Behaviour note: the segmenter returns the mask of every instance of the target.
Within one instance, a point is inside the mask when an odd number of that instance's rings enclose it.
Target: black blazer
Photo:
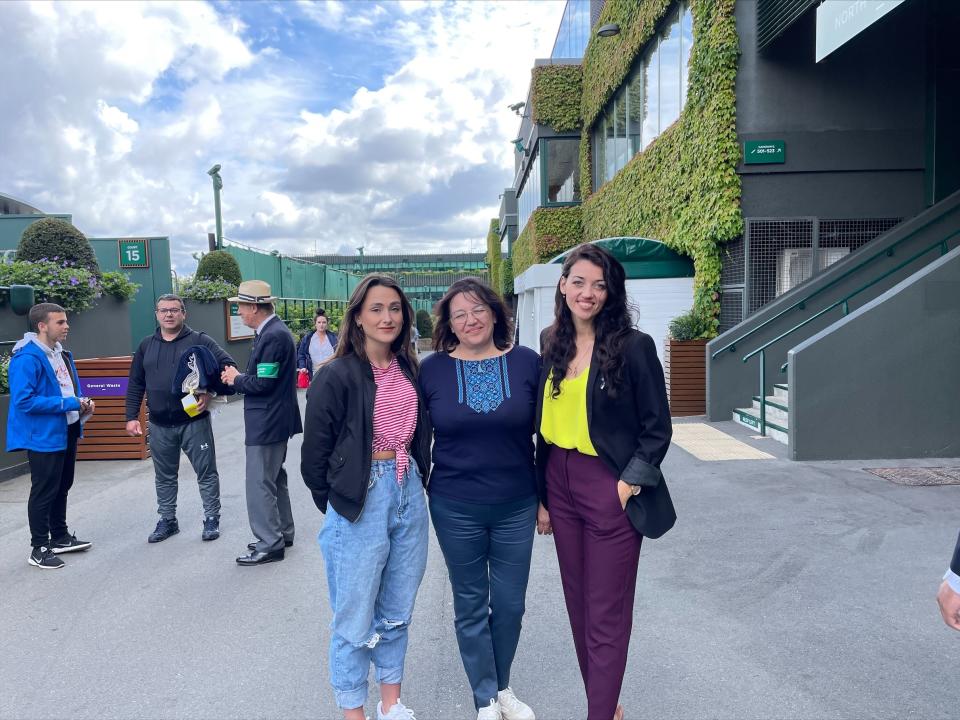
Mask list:
[[[590,439],[600,458],[616,476],[629,484],[646,486],[647,501],[658,495],[665,496],[665,502],[654,503],[654,511],[659,517],[647,518],[646,522],[653,521],[654,527],[671,526],[676,517],[659,467],[670,445],[672,426],[663,373],[652,338],[637,330],[633,330],[624,347],[625,361],[623,377],[614,394],[599,370],[596,355],[592,357],[587,383],[587,420]],[[544,390],[550,369],[544,357],[544,365],[540,375],[536,417],[537,439],[537,478],[540,501],[547,507],[546,480],[546,464],[551,446],[545,442],[540,432]],[[650,510],[639,506],[638,497],[631,497],[626,508],[631,520],[636,513]]]
[[[249,446],[271,444],[287,440],[303,430],[297,399],[295,378],[296,372],[296,345],[292,333],[278,317],[273,317],[264,324],[256,337],[245,373],[237,376],[234,382],[234,388],[245,395],[244,406],[245,444]]]
[[[365,502],[371,468],[373,440],[373,418],[376,387],[369,361],[351,354],[331,361],[320,367],[313,379],[307,394],[304,437],[301,453],[301,474],[305,483],[311,491],[317,508],[326,513],[328,500],[338,513],[353,522],[359,518]],[[417,424],[410,446],[410,454],[416,463],[425,488],[429,478],[432,429],[416,376],[402,356],[397,356],[400,367],[417,392],[418,402]]]

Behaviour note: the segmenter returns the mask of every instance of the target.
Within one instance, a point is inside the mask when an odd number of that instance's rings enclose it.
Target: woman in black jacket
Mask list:
[[[428,476],[431,429],[417,384],[417,361],[408,339],[414,311],[394,279],[385,276],[367,275],[353,292],[341,326],[341,336],[334,359],[319,368],[307,394],[301,473],[318,509],[327,515],[319,537],[325,561],[332,611],[329,670],[337,702],[347,720],[363,720],[370,663],[374,664],[381,697],[377,720],[412,720],[413,712],[399,701],[409,625],[417,592],[426,564],[429,526],[424,491]]]
[[[587,720],[623,719],[623,708],[618,704],[627,658],[638,562],[642,536],[635,525],[658,537],[675,519],[659,466],[668,449],[672,431],[662,369],[651,338],[634,328],[626,300],[624,268],[613,256],[598,246],[587,244],[574,249],[564,263],[555,300],[555,323],[546,331],[538,405],[538,481],[541,504],[538,515],[538,532],[554,535],[567,609],[587,698]],[[658,499],[658,504],[640,503],[639,492],[650,493],[643,501]]]

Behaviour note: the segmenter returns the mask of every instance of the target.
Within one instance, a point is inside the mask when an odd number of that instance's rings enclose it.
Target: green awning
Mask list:
[[[675,252],[659,241],[641,237],[616,237],[603,239],[593,242],[609,252],[623,264],[628,279],[674,278],[695,276],[693,260]],[[550,263],[562,264],[572,249],[550,260]]]

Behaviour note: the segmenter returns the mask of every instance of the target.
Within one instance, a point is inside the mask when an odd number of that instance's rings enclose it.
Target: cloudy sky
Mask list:
[[[505,107],[525,98],[533,59],[549,55],[563,9],[563,0],[426,2],[373,1],[241,2],[3,2],[0,25],[4,110],[0,115],[0,190],[51,213],[72,213],[75,224],[90,236],[170,235],[176,269],[189,273],[195,265],[190,254],[206,247],[206,233],[214,231],[212,186],[206,170],[222,163],[224,235],[235,241],[280,252],[352,252],[362,244],[368,253],[398,251],[482,251],[489,218],[497,216],[499,194],[512,180],[512,145],[520,120]]]

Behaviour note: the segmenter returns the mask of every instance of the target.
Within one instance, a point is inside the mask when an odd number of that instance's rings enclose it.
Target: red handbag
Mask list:
[[[297,389],[304,389],[309,388],[310,383],[310,379],[309,375],[307,371],[301,368],[297,375]]]

